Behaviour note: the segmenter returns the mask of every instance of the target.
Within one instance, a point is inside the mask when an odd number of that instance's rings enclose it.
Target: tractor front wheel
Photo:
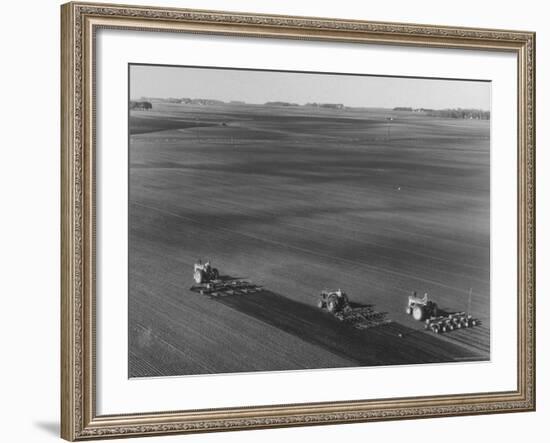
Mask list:
[[[323,309],[325,307],[325,303],[321,300],[319,300],[317,304],[317,306],[319,309]]]
[[[336,302],[333,300],[331,300],[327,302],[327,308],[328,312],[333,313],[335,312],[336,308]]]

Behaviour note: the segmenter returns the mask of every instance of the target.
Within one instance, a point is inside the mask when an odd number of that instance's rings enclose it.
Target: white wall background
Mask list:
[[[3,4],[0,31],[0,91],[2,99],[0,110],[0,212],[0,342],[1,346],[0,387],[1,440],[7,442],[33,442],[56,441],[59,430],[59,80],[59,0],[28,0]],[[349,18],[357,19],[530,30],[537,32],[537,85],[538,129],[537,139],[538,307],[537,339],[538,345],[538,412],[531,413],[286,429],[154,438],[140,441],[231,442],[262,442],[315,440],[319,442],[341,440],[396,441],[405,437],[410,442],[424,442],[430,436],[440,434],[448,442],[463,442],[465,432],[474,441],[490,438],[503,443],[530,439],[541,442],[550,413],[549,352],[550,324],[543,321],[550,308],[550,278],[544,267],[549,261],[550,234],[544,227],[550,225],[550,210],[546,193],[550,186],[550,153],[545,147],[550,143],[550,131],[544,123],[550,119],[550,86],[546,80],[550,77],[550,32],[545,2],[526,0],[520,2],[467,0],[448,2],[425,0],[381,2],[284,0],[262,0],[253,2],[244,0],[127,0],[132,3],[180,7]]]

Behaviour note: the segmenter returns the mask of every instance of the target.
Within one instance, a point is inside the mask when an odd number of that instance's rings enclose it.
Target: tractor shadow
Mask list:
[[[245,280],[248,278],[244,277],[236,277],[228,275],[219,275],[217,279],[223,282],[228,282],[241,280]]]
[[[314,306],[299,302],[269,290],[263,290],[258,293],[213,297],[213,300],[304,341],[324,349],[349,361],[351,365],[366,366],[429,363],[454,361],[458,350],[453,347],[447,351],[438,339],[427,334],[419,334],[414,330],[396,322],[386,323],[362,330],[340,321],[333,315]],[[350,303],[353,309],[361,307],[372,307],[373,305]],[[270,342],[269,328],[266,328],[265,342]]]
[[[369,308],[374,308],[374,305],[372,304],[366,304],[349,301],[349,305],[352,309]]]

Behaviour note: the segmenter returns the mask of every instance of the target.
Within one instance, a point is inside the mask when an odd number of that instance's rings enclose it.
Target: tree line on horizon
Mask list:
[[[483,110],[479,109],[461,108],[436,109],[404,107],[396,107],[392,109],[395,111],[420,112],[430,116],[444,118],[466,119],[489,120],[490,118],[490,111]]]
[[[132,110],[148,110],[152,109],[152,103],[148,101],[137,101],[131,100],[129,104],[129,108]]]

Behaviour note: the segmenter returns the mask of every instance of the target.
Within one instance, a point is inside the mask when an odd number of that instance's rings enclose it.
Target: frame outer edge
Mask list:
[[[536,411],[536,366],[535,357],[536,353],[535,330],[536,313],[535,304],[535,274],[536,238],[535,231],[536,227],[535,210],[535,156],[536,152],[535,129],[535,33],[528,33],[524,43],[518,54],[518,164],[518,254],[519,258],[518,277],[518,314],[520,321],[518,328],[518,389],[522,394],[526,405],[525,411]]]
[[[61,415],[60,437],[66,440],[74,441],[76,434],[74,414],[75,408],[75,375],[74,370],[75,360],[74,319],[74,275],[75,271],[74,262],[74,186],[74,160],[73,155],[75,147],[73,122],[75,85],[74,80],[74,10],[71,4],[63,4],[61,8],[61,65],[60,69],[61,77],[61,181],[61,252],[60,263],[62,272],[61,277],[61,350],[60,354],[61,378]]]
[[[527,302],[529,311],[526,323],[530,327],[528,341],[530,340],[529,358],[530,366],[526,382],[529,387],[530,411],[536,411],[536,314],[536,32],[531,32],[527,44],[530,50],[527,61],[526,72],[528,88],[527,97],[527,108],[526,113],[528,122],[527,129],[527,148],[529,152],[529,159],[527,163],[528,173],[527,185],[529,190],[527,201],[529,215],[528,230],[528,243],[531,247],[529,253],[530,262],[528,267],[529,279],[526,290],[530,292]]]
[[[532,233],[534,246],[533,253],[532,277],[533,279],[532,283],[533,287],[532,301],[533,305],[532,322],[533,333],[532,340],[532,354],[533,376],[533,384],[532,388],[533,394],[533,411],[536,411],[536,403],[537,401],[536,386],[537,388],[536,377],[537,368],[536,363],[536,321],[536,33],[532,33],[532,42],[533,46],[532,51],[532,82],[533,86],[531,99],[532,107],[532,122],[531,135],[533,139],[533,162],[532,167],[533,179],[533,189],[532,193],[533,207],[533,231]]]
[[[234,12],[202,11],[122,5],[83,3],[62,4],[61,18],[61,270],[61,437],[69,441],[116,437],[143,436],[344,423],[402,419],[468,415],[535,410],[535,99],[535,34],[521,31],[504,31],[422,25],[357,22],[325,18],[272,16]],[[88,297],[93,290],[94,269],[87,260],[93,259],[93,237],[89,238],[94,209],[88,205],[95,200],[90,194],[90,155],[85,149],[93,149],[90,138],[92,111],[88,112],[89,100],[89,59],[91,46],[86,47],[88,17],[123,17],[130,20],[146,18],[152,22],[161,21],[205,24],[206,34],[213,27],[229,26],[233,28],[250,29],[270,37],[276,34],[268,31],[271,27],[288,29],[281,38],[317,39],[324,29],[331,33],[330,40],[341,40],[340,35],[361,34],[360,42],[376,34],[376,41],[392,33],[392,44],[403,43],[424,46],[424,38],[430,41],[426,46],[472,47],[476,46],[492,50],[507,50],[518,54],[519,94],[519,113],[518,139],[521,162],[519,168],[520,189],[518,205],[520,216],[518,230],[519,238],[519,316],[522,321],[518,331],[518,391],[499,399],[489,396],[479,404],[471,404],[466,398],[447,405],[402,405],[374,410],[353,407],[349,410],[283,413],[275,412],[245,414],[240,410],[235,417],[227,416],[185,417],[182,410],[169,419],[163,411],[143,416],[122,415],[110,417],[96,417],[94,412],[92,362],[90,358],[93,346],[89,318],[92,298]]]

